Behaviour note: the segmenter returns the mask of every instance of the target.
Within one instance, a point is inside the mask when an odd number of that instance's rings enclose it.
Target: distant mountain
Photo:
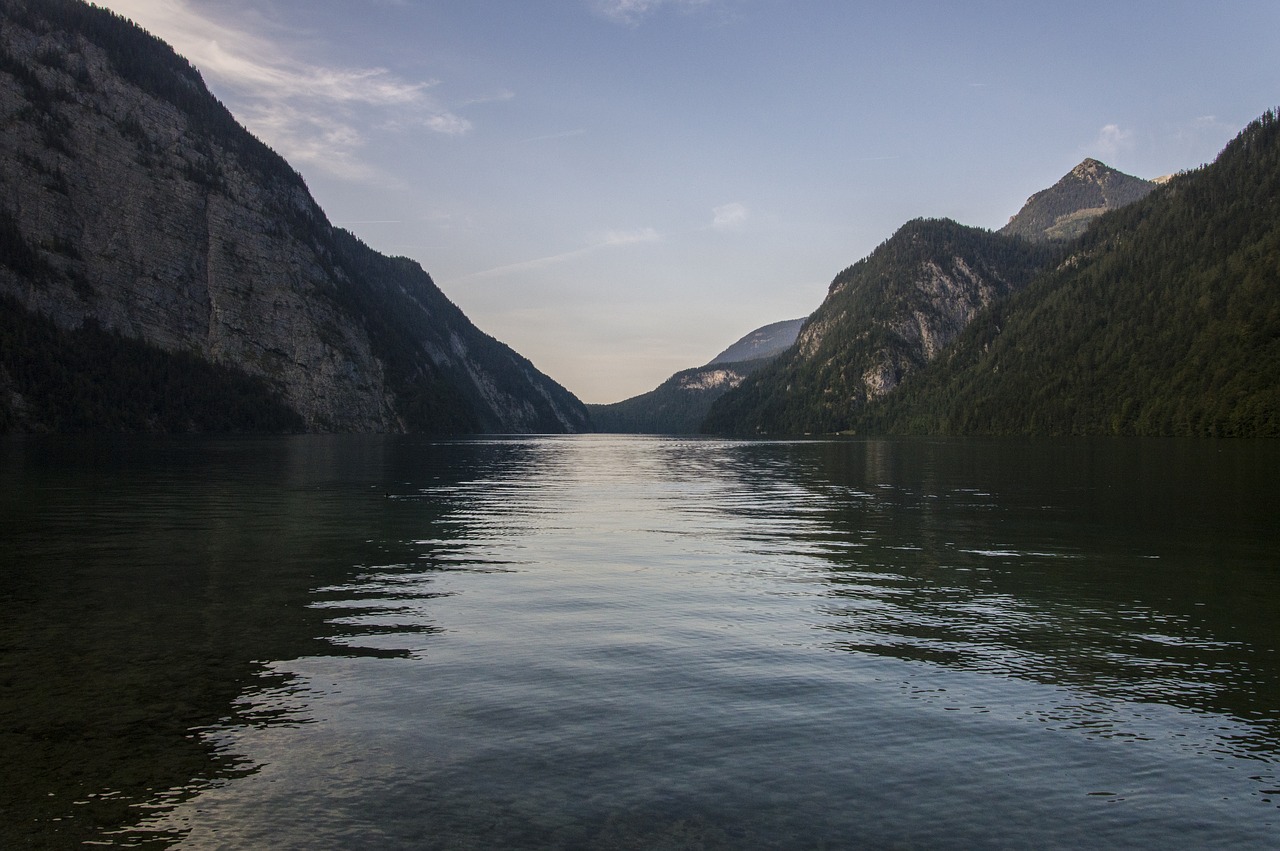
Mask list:
[[[951,220],[918,220],[908,223],[864,259],[835,276],[825,300],[803,328],[794,347],[714,402],[703,425],[706,431],[741,433],[825,433],[847,429],[867,403],[894,390],[905,377],[921,368],[945,349],[981,310],[1026,285],[1051,256],[1052,249],[1026,240],[962,226]]]
[[[716,364],[684,370],[675,374],[652,391],[612,404],[587,405],[596,431],[606,433],[673,434],[696,434],[713,402],[738,385],[752,372],[768,362],[767,358],[761,360]]]
[[[287,163],[236,123],[186,60],[124,18],[75,0],[0,0],[0,236],[0,430],[112,430],[135,431],[250,430],[481,432],[564,432],[589,428],[585,406],[512,350],[478,330],[413,261],[381,256],[327,220],[300,177]]]
[[[793,345],[805,319],[797,319],[773,323],[750,332],[715,357],[707,365],[683,370],[672,376],[652,391],[613,404],[587,405],[596,431],[608,433],[695,434],[714,401],[740,384],[748,376]]]
[[[769,324],[753,331],[746,335],[708,362],[707,366],[767,359],[777,356],[794,344],[807,317]]]
[[[1073,239],[1083,233],[1091,221],[1105,212],[1125,206],[1141,199],[1151,192],[1158,184],[1119,172],[1094,159],[1086,159],[1054,185],[1031,196],[1022,208],[999,233],[1022,236],[1035,241],[1055,240],[1060,241]]]
[[[1280,119],[1269,111],[1231,142],[1212,165],[1176,177],[1139,202],[1101,217],[1065,255],[1026,289],[975,320],[948,353],[853,422],[858,430],[960,434],[1087,434],[1233,436],[1280,436],[1280,171]]]

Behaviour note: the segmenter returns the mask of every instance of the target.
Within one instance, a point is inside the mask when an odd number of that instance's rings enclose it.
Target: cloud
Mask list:
[[[712,0],[592,0],[592,7],[606,19],[633,27],[646,17],[664,7],[679,8],[687,10],[706,5]]]
[[[601,250],[632,245],[659,241],[662,237],[656,229],[649,227],[631,230],[609,230],[597,235],[587,246],[556,254],[518,262],[472,273],[454,279],[454,283],[468,280],[491,277],[542,268],[594,253]]]
[[[721,230],[734,228],[745,222],[749,215],[748,208],[741,203],[731,202],[713,208],[713,216],[712,227]]]
[[[99,4],[131,19],[164,40],[192,62],[211,81],[235,93],[238,118],[294,164],[310,163],[343,178],[363,180],[373,177],[377,170],[360,160],[359,153],[366,140],[358,128],[376,123],[377,113],[396,113],[399,122],[416,124],[438,134],[457,136],[470,131],[471,123],[442,106],[430,91],[438,81],[409,81],[384,68],[344,68],[314,64],[289,55],[288,47],[252,30],[253,20],[228,25],[196,10],[190,0],[99,0]]]
[[[554,133],[535,136],[519,140],[521,144],[525,144],[539,142],[557,140],[581,136],[587,132],[585,128],[580,128]]]
[[[601,237],[592,247],[608,247],[658,241],[660,237],[655,228],[647,227],[639,229],[622,231],[617,229],[604,232]]]
[[[1216,115],[1205,115],[1197,117],[1186,123],[1176,131],[1175,138],[1180,142],[1198,147],[1208,144],[1222,144],[1226,140],[1231,138],[1239,130],[1236,125],[1220,120]]]
[[[1091,147],[1101,157],[1106,160],[1114,160],[1119,154],[1132,148],[1134,141],[1134,131],[1122,129],[1118,124],[1109,124],[1102,127]]]

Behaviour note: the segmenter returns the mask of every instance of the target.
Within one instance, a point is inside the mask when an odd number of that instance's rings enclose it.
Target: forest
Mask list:
[[[226,433],[301,432],[304,420],[280,399],[280,394],[263,380],[229,366],[214,364],[190,354],[165,351],[89,322],[75,330],[60,329],[50,320],[27,310],[10,296],[0,296],[0,433],[16,431],[155,433],[209,432]]]

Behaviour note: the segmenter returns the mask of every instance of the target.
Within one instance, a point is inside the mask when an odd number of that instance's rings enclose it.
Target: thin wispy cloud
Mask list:
[[[591,243],[581,248],[488,269],[468,274],[455,279],[455,283],[465,281],[496,277],[517,272],[529,271],[550,266],[608,249],[659,241],[662,237],[653,227],[631,230],[610,230],[597,235]]]
[[[212,82],[232,90],[237,97],[238,118],[292,162],[312,164],[340,177],[361,180],[372,178],[377,170],[359,158],[366,139],[358,128],[377,123],[376,115],[392,110],[412,116],[409,122],[441,135],[461,135],[471,130],[471,123],[442,106],[430,91],[439,82],[404,80],[384,67],[348,68],[319,65],[291,56],[288,46],[242,26],[222,22],[199,11],[187,0],[99,0],[99,4],[131,19],[164,40],[189,60]]]
[[[1116,159],[1119,155],[1133,147],[1134,141],[1134,131],[1124,129],[1116,124],[1109,124],[1101,128],[1090,149],[1103,159],[1108,161]]]
[[[550,141],[576,137],[585,135],[586,131],[584,128],[575,129],[554,133],[535,136],[519,140],[523,144]]]
[[[735,202],[731,202],[713,208],[713,214],[712,227],[719,230],[728,230],[742,225],[749,218],[749,210],[745,205]]]
[[[658,241],[661,237],[653,227],[647,227],[633,230],[610,230],[603,233],[598,241],[594,243],[594,247],[606,247],[619,246]]]
[[[1203,147],[1207,139],[1219,139],[1224,141],[1230,138],[1238,131],[1238,127],[1232,123],[1223,121],[1214,115],[1203,115],[1195,118],[1186,123],[1176,131],[1175,138],[1181,143],[1197,147]]]
[[[630,26],[634,26],[653,13],[664,8],[691,9],[709,4],[712,0],[592,0],[592,5],[598,14],[612,21]]]

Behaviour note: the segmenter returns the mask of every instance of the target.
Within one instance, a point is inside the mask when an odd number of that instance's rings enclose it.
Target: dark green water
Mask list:
[[[591,436],[451,442],[389,437],[234,439],[8,439],[0,454],[0,847],[172,845],[194,848],[1266,848],[1280,846],[1280,443],[1119,441],[942,441],[744,442]]]

